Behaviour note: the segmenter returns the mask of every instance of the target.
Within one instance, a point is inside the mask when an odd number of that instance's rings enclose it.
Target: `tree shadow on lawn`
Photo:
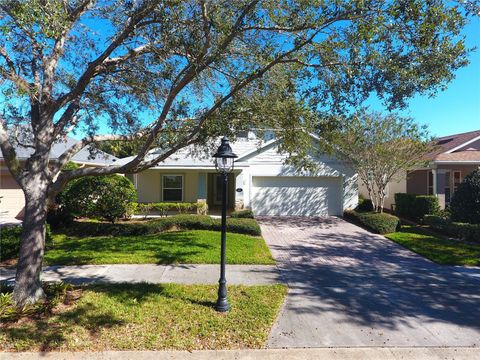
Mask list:
[[[100,284],[89,285],[89,289],[95,290],[96,293],[101,293],[118,302],[125,304],[139,304],[159,296],[177,301],[179,301],[211,308],[215,307],[215,301],[200,300],[194,295],[199,295],[179,290],[183,288],[183,286],[172,288],[167,284],[153,284],[144,282],[135,284],[125,283],[120,283],[107,286]],[[215,290],[212,295],[216,296],[216,287],[212,286]]]
[[[409,319],[415,319],[420,323],[446,323],[473,329],[480,330],[480,321],[476,313],[480,306],[480,280],[461,274],[455,267],[438,265],[380,236],[359,231],[348,234],[319,232],[313,235],[310,242],[297,242],[284,245],[274,245],[273,250],[288,251],[289,258],[279,262],[279,267],[290,289],[291,304],[289,311],[299,314],[314,314],[331,312],[342,316],[345,322],[352,322],[364,326],[379,326],[390,329],[395,329],[402,325],[409,325]],[[305,303],[299,299],[309,299]]]
[[[4,325],[2,331],[10,343],[15,344],[14,348],[21,350],[25,347],[31,351],[33,346],[36,349],[43,352],[59,349],[66,343],[68,334],[72,332],[72,326],[79,326],[85,329],[89,332],[90,336],[94,337],[103,328],[108,328],[119,325],[124,325],[124,321],[116,317],[112,311],[105,311],[98,314],[98,310],[97,306],[91,303],[85,303],[77,306],[71,309],[57,315],[53,315],[55,320],[48,321],[53,317],[49,315],[36,319],[21,322],[17,327],[15,324],[8,326]]]
[[[208,250],[217,248],[218,246],[205,243],[205,240],[193,234],[183,231],[177,232],[167,232],[150,235],[133,236],[68,238],[53,246],[46,254],[45,258],[49,264],[62,265],[82,265],[99,263],[97,259],[108,258],[126,260],[134,257],[156,259],[155,263],[160,264],[168,264],[188,262],[188,259],[202,253],[208,252]],[[117,264],[123,262],[116,260]]]

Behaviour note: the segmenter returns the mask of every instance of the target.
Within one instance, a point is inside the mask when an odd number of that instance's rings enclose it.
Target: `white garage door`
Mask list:
[[[341,215],[342,210],[341,182],[339,177],[252,177],[252,189],[251,202],[254,213],[258,215],[282,215],[315,216]]]

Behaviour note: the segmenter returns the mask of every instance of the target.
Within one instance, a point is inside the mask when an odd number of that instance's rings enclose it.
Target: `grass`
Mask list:
[[[229,297],[232,308],[229,313],[217,313],[213,307],[217,294],[217,286],[162,284],[116,284],[98,286],[92,285],[83,287],[80,299],[69,305],[61,304],[53,309],[51,313],[14,322],[3,322],[0,326],[0,349],[6,351],[101,351],[105,350],[222,349],[258,348],[263,347],[287,291],[286,287],[280,285],[258,286],[229,286]]]
[[[397,232],[384,235],[389,239],[441,265],[470,265],[476,266],[480,265],[480,245],[463,243],[459,241],[451,240],[429,232],[419,227],[411,226],[402,226],[402,230]]]
[[[147,263],[168,264],[182,263],[199,264],[215,264],[220,262],[220,232],[201,230],[187,231],[164,232],[150,235],[106,237],[70,237],[63,234],[54,235],[53,245],[49,246],[45,254],[45,263],[51,265],[108,264],[143,264]],[[227,233],[227,263],[232,264],[276,264],[267,246],[262,238],[233,233]]]

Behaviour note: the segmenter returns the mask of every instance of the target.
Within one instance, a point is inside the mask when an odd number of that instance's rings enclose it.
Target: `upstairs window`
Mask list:
[[[183,201],[183,175],[162,175],[162,189],[163,201],[170,202],[179,202]]]

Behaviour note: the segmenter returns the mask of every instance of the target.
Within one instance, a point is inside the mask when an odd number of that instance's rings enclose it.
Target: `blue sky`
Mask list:
[[[479,47],[476,51],[470,54],[470,65],[457,71],[456,77],[448,86],[446,91],[438,93],[435,98],[429,98],[425,96],[418,96],[409,101],[409,109],[403,112],[403,113],[412,117],[420,124],[427,124],[433,136],[440,136],[453,134],[475,130],[480,130],[480,18],[476,16],[464,30],[468,47]]]

